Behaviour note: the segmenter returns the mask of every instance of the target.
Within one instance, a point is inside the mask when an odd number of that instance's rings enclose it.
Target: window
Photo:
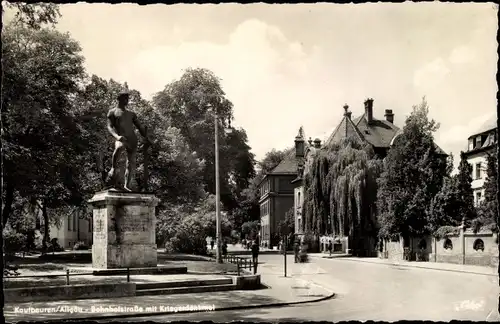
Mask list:
[[[481,163],[477,163],[476,166],[476,179],[481,179]]]
[[[72,214],[68,215],[67,224],[68,222],[68,231],[72,231],[72,215],[70,215]]]
[[[474,242],[473,246],[474,250],[479,251],[479,250],[484,251],[484,243],[482,239],[476,239]]]
[[[449,250],[447,249],[451,250],[453,249],[453,245],[451,240],[448,237],[445,241],[443,246],[445,250]]]
[[[479,206],[481,202],[482,195],[481,191],[477,191],[479,192],[476,192],[476,206]]]
[[[473,150],[474,148],[474,144],[475,144],[472,138],[471,140],[470,138],[469,143],[469,151]]]
[[[299,190],[297,200],[297,207],[300,207],[300,203],[301,195]]]
[[[301,232],[302,225],[302,221],[299,217],[298,222],[298,226],[297,231],[300,232]]]
[[[476,139],[476,148],[481,148],[482,145],[481,136],[478,136]]]

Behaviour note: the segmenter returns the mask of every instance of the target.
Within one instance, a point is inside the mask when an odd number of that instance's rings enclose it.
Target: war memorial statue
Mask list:
[[[122,185],[124,190],[130,192],[137,190],[135,182],[136,164],[136,159],[138,144],[138,139],[135,132],[135,128],[137,128],[146,141],[146,145],[150,144],[151,142],[147,135],[146,130],[140,123],[135,112],[127,110],[129,99],[129,92],[125,83],[125,89],[120,92],[117,98],[118,102],[117,107],[110,109],[107,115],[107,128],[109,132],[115,139],[115,144],[114,151],[112,155],[112,165],[107,178],[107,184],[116,189]],[[117,172],[118,168],[118,162],[120,155],[125,151],[126,153],[126,169],[123,179],[119,179]]]
[[[153,193],[147,193],[147,151],[150,141],[147,135],[147,129],[140,124],[136,115],[133,111],[127,110],[129,99],[129,92],[126,88],[118,94],[118,106],[110,109],[107,115],[107,130],[115,138],[115,142],[111,168],[109,172],[105,190],[96,192],[89,202],[93,208],[93,230],[92,263],[95,271],[110,269],[139,268],[153,268],[157,271],[157,250],[155,228],[156,219],[155,210],[158,200]],[[136,165],[136,158],[138,147],[138,139],[135,133],[136,127],[145,139],[144,152],[144,179],[141,192],[137,190],[135,183]],[[126,169],[123,176],[118,164],[119,158],[122,153],[126,153]]]

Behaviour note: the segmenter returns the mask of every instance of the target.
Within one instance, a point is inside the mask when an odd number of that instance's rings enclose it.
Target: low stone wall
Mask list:
[[[233,284],[236,285],[236,289],[245,290],[252,290],[259,289],[261,286],[261,276],[258,274],[254,275],[234,276],[233,279]]]
[[[490,231],[483,231],[478,233],[474,233],[469,229],[464,230],[463,227],[458,229],[458,233],[451,234],[442,238],[438,238],[429,236],[425,237],[410,237],[404,245],[403,238],[393,241],[385,240],[383,250],[378,253],[380,258],[386,258],[393,261],[404,259],[405,251],[404,246],[407,245],[407,248],[411,255],[411,260],[459,264],[486,266],[490,266],[494,267],[498,266],[498,247],[497,234]]]
[[[430,257],[430,261],[432,261],[436,260],[436,262],[441,263],[463,264],[463,259],[462,255],[454,254],[440,254],[434,255],[436,254],[431,254]]]
[[[484,266],[497,267],[498,265],[498,256],[484,255],[466,255],[465,258],[465,264],[476,265]]]
[[[11,303],[16,302],[67,300],[98,298],[121,297],[135,296],[136,288],[136,283],[128,283],[101,284],[84,284],[72,285],[56,286],[36,287],[22,288],[4,289],[4,294],[5,302]]]

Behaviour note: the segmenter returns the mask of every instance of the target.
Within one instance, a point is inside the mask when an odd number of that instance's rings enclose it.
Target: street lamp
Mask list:
[[[214,108],[211,104],[206,105],[210,108],[213,108],[214,115],[215,133],[215,169],[216,201],[216,243],[217,241],[216,250],[216,263],[222,263],[221,247],[222,245],[220,211],[220,186],[219,163],[219,156],[218,133],[218,124],[219,120],[218,118],[217,107],[220,102],[219,100],[220,96],[213,96],[217,98],[217,104]],[[229,128],[225,128],[225,133],[231,133],[232,131],[231,127],[229,122]]]

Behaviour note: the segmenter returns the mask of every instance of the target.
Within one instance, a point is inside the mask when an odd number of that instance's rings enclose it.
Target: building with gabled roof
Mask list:
[[[468,163],[472,165],[472,181],[471,185],[474,193],[474,201],[477,206],[484,198],[484,183],[487,177],[487,158],[489,154],[494,154],[496,145],[498,140],[497,126],[496,123],[496,116],[490,119],[484,124],[472,135],[468,139],[468,146],[467,150],[464,154]]]
[[[394,114],[392,110],[386,109],[384,115],[385,119],[376,119],[373,115],[373,99],[367,99],[364,103],[364,112],[360,117],[353,118],[348,105],[343,105],[344,113],[341,121],[327,139],[323,146],[318,138],[312,142],[311,138],[306,144],[304,132],[301,128],[295,140],[295,148],[297,163],[297,178],[292,182],[295,186],[294,191],[294,209],[296,229],[296,235],[303,235],[304,222],[302,211],[304,192],[304,185],[303,180],[310,170],[314,157],[319,150],[329,147],[335,143],[339,143],[344,139],[350,137],[354,137],[363,142],[371,144],[376,155],[380,158],[384,158],[400,134],[402,134],[402,130],[394,124]],[[439,146],[435,144],[437,152],[444,157],[448,156]],[[348,244],[346,239],[342,244],[344,250],[348,249]]]

